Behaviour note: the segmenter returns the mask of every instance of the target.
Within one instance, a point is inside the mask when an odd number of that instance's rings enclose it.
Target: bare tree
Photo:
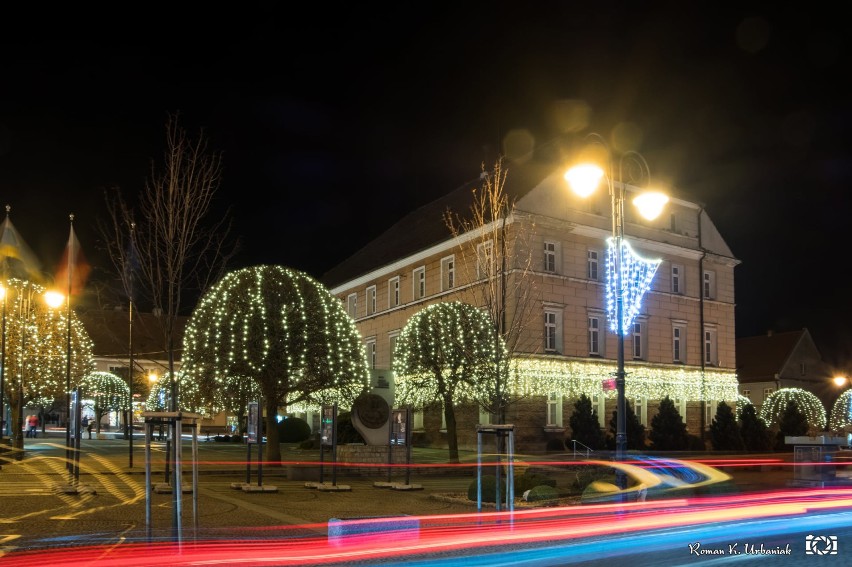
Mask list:
[[[495,162],[491,170],[487,171],[483,162],[480,176],[481,184],[472,191],[473,200],[468,216],[463,216],[450,210],[445,211],[444,220],[451,233],[457,240],[467,281],[478,283],[469,287],[470,303],[482,307],[487,311],[496,331],[496,336],[506,347],[496,349],[498,354],[505,352],[505,356],[499,356],[494,366],[495,377],[488,380],[483,397],[477,401],[482,409],[495,416],[499,424],[505,423],[506,409],[520,398],[513,398],[510,361],[520,353],[533,352],[529,345],[520,344],[526,335],[525,331],[534,319],[532,308],[537,291],[530,276],[532,256],[528,240],[530,234],[519,229],[520,223],[515,223],[519,216],[514,201],[505,190],[508,171],[501,156]]]
[[[236,241],[231,246],[230,234],[231,224],[228,211],[214,219],[214,196],[221,183],[222,160],[221,153],[209,152],[207,140],[202,130],[196,139],[191,139],[180,125],[178,114],[169,114],[166,126],[166,149],[161,169],[152,161],[150,176],[138,198],[136,210],[119,192],[106,193],[109,221],[101,225],[108,252],[124,289],[132,304],[137,295],[151,306],[160,324],[164,351],[168,353],[169,376],[174,376],[176,320],[187,307],[191,308],[202,293],[223,275],[228,262],[239,246]],[[170,409],[175,412],[179,406],[178,381],[172,379]]]

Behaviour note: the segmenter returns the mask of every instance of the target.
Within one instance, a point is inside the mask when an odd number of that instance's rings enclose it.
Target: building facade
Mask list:
[[[396,339],[412,315],[434,302],[461,300],[489,310],[488,297],[500,297],[513,336],[509,345],[515,381],[504,420],[514,425],[516,446],[523,450],[544,449],[550,439],[563,439],[571,434],[567,424],[575,401],[583,392],[591,398],[602,429],[608,429],[617,396],[611,387],[616,368],[617,336],[608,330],[606,295],[607,242],[613,232],[611,197],[601,190],[593,199],[582,200],[571,193],[559,167],[507,164],[504,190],[513,206],[508,213],[452,232],[446,222],[448,211],[462,217],[469,216],[481,178],[411,213],[320,279],[345,305],[364,339],[374,392],[395,405],[392,360]],[[673,197],[661,219],[644,221],[625,206],[625,239],[639,256],[662,260],[625,339],[626,398],[647,430],[662,398],[671,397],[693,435],[711,423],[719,401],[736,402],[734,268],[739,264],[702,206]],[[444,434],[440,408],[413,408],[415,440],[440,444]],[[476,425],[496,420],[469,403],[456,412],[460,447],[476,446]],[[627,200],[636,188],[627,186]]]

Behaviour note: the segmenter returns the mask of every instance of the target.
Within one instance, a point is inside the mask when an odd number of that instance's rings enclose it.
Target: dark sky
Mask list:
[[[372,6],[270,9],[266,3],[245,3],[221,13],[174,14],[150,6],[150,13],[74,19],[88,24],[41,26],[0,40],[0,198],[12,207],[12,222],[47,266],[56,262],[68,237],[68,213],[76,214],[75,228],[87,254],[96,257],[100,244],[95,220],[103,214],[103,189],[118,186],[131,195],[141,190],[152,160],[162,163],[167,114],[180,111],[182,125],[193,135],[203,128],[212,149],[223,152],[222,209],[229,205],[244,247],[235,267],[263,263],[284,264],[318,276],[414,208],[448,192],[478,175],[481,162],[492,163],[507,136],[522,131],[538,146],[552,144],[577,124],[563,113],[580,103],[590,110],[586,130],[605,134],[629,131],[650,166],[654,181],[687,199],[703,203],[737,258],[737,334],[743,336],[808,327],[828,361],[851,370],[849,319],[852,309],[845,272],[850,211],[850,48],[844,13],[833,3],[789,3],[757,7],[694,3],[587,3],[586,2],[406,3],[391,8]]]

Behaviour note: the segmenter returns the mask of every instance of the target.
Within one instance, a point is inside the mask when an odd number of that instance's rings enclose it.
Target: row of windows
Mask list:
[[[560,246],[558,242],[550,241],[544,241],[543,269],[546,273],[561,273],[561,255],[559,254]],[[601,254],[600,250],[590,249],[587,252],[587,265],[586,276],[589,280],[600,281],[602,275],[600,270]],[[678,294],[684,294],[684,265],[671,264],[671,293]],[[705,299],[716,299],[716,289],[715,272],[706,269],[703,274],[702,292]]]
[[[546,353],[562,354],[562,311],[557,309],[546,309],[544,313],[544,349]],[[647,360],[647,325],[643,320],[634,322],[625,338],[631,349],[633,360]],[[603,314],[589,315],[587,331],[589,356],[604,357],[605,340],[601,333],[603,326]],[[686,323],[678,323],[672,326],[672,363],[687,363],[686,350]],[[709,327],[704,329],[703,336],[704,363],[713,366],[718,365],[717,341],[717,329]]]
[[[455,263],[454,256],[450,256],[441,260],[441,291],[446,291],[455,287],[456,282],[455,273]],[[425,298],[427,293],[426,282],[426,269],[424,265],[412,270],[412,297],[414,301]],[[391,309],[401,305],[400,276],[396,276],[388,280],[388,289],[387,308]],[[375,285],[366,288],[366,316],[372,315],[378,312],[377,297],[377,289]],[[358,302],[358,293],[352,293],[347,296],[346,306],[347,312],[353,319],[357,316]]]
[[[481,278],[493,273],[493,242],[479,243],[477,250],[477,277]],[[551,273],[559,273],[561,269],[560,243],[552,241],[544,241],[543,267],[545,271]],[[456,284],[454,255],[441,259],[441,292],[453,289]],[[425,298],[427,294],[425,265],[412,270],[412,299],[416,301]],[[601,254],[600,250],[588,249],[587,254],[587,278],[594,281],[601,281]],[[671,292],[675,294],[684,294],[684,266],[677,264],[671,264]],[[396,276],[388,280],[388,310],[401,305],[400,276]],[[702,290],[704,299],[716,299],[716,283],[715,272],[705,269],[702,280]],[[378,311],[376,286],[369,286],[366,290],[366,316],[373,315]],[[347,298],[347,311],[354,319],[357,315],[358,293],[350,293]]]

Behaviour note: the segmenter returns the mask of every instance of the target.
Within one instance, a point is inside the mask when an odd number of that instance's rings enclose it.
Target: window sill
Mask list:
[[[545,425],[543,429],[547,433],[561,433],[565,432],[565,428],[564,426],[556,425]]]

